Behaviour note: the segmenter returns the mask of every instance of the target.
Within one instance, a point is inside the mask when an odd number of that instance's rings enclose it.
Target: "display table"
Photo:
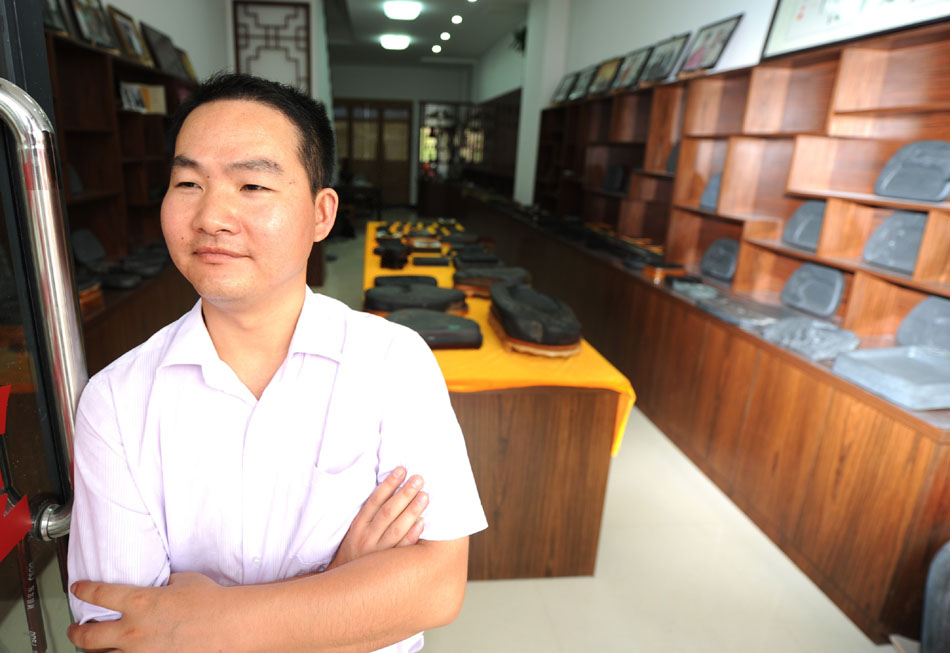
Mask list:
[[[594,569],[610,456],[617,453],[635,395],[628,380],[585,341],[579,354],[560,360],[506,351],[487,321],[490,300],[470,297],[468,317],[480,324],[484,345],[478,350],[439,350],[434,353],[444,375],[465,439],[490,529],[471,537],[469,579],[525,578],[551,576],[591,575]],[[371,222],[367,227],[363,288],[372,287],[376,275],[433,275],[442,287],[452,287],[453,267],[407,266],[400,270],[380,269],[378,256],[374,254],[376,229],[383,223]]]

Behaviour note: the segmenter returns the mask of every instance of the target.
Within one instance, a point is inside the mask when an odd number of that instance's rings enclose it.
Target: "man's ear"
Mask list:
[[[319,242],[325,239],[329,234],[334,224],[339,203],[339,198],[336,192],[331,188],[324,188],[319,190],[314,199],[314,242]]]

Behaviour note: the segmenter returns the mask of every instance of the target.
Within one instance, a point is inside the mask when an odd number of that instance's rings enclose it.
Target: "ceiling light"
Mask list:
[[[384,49],[391,50],[403,50],[407,48],[410,42],[410,38],[408,35],[396,34],[384,34],[379,37],[380,44]]]
[[[441,40],[445,41],[450,40],[451,36],[449,32],[442,32],[440,36]]]
[[[441,45],[436,44],[432,46],[431,51],[436,54],[441,53],[442,49]]]
[[[462,23],[463,19],[462,16],[458,15],[453,15],[450,21],[454,24],[458,24]]]
[[[421,11],[422,6],[420,2],[407,0],[390,0],[383,3],[383,9],[384,13],[388,18],[396,20],[415,20]]]
[[[477,1],[478,0],[468,0],[469,3],[473,3]]]

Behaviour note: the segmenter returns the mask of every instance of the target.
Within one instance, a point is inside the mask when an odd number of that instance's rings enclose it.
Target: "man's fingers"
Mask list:
[[[406,474],[406,469],[400,466],[395,468],[373,491],[363,505],[354,519],[354,522],[367,523],[371,521],[376,514],[382,507],[394,494],[404,479]]]
[[[428,494],[420,491],[403,509],[397,517],[391,521],[379,540],[381,548],[391,548],[396,546],[411,533],[412,529],[417,526],[420,517],[428,504]]]
[[[409,531],[396,546],[399,547],[412,545],[418,542],[424,529],[424,521],[421,516],[415,523]]]
[[[139,589],[135,586],[88,581],[77,581],[71,586],[72,593],[80,600],[102,607],[121,612],[126,606],[131,595]]]
[[[106,622],[87,623],[81,626],[75,623],[71,624],[67,629],[67,637],[76,647],[88,651],[112,650],[114,645],[121,637],[125,627],[118,621],[104,621]]]

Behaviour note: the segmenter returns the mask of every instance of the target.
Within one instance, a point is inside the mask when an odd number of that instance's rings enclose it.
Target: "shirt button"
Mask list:
[[[259,566],[261,563],[261,559],[262,558],[254,556],[256,557],[252,558],[252,562],[255,566]]]

